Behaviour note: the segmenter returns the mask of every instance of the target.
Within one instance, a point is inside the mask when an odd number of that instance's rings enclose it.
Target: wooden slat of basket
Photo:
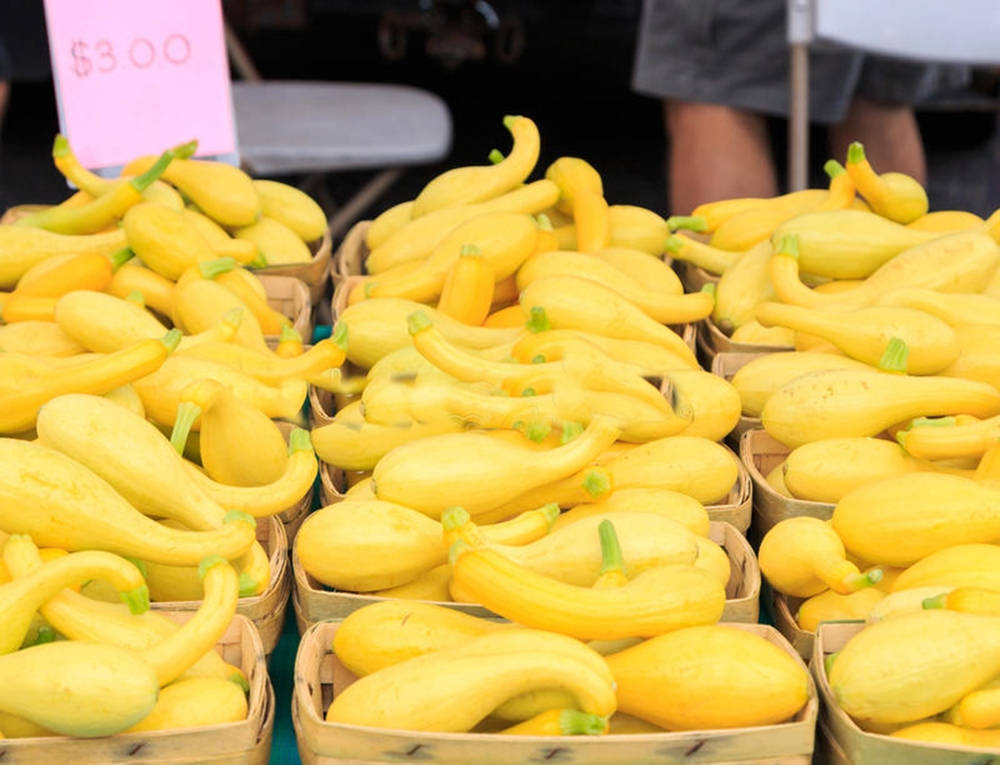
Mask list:
[[[496,734],[408,732],[326,723],[323,716],[334,694],[349,685],[353,678],[330,651],[337,624],[325,623],[314,626],[303,636],[296,659],[296,681],[293,697],[293,723],[304,763],[328,763],[394,761],[417,758],[440,763],[477,763],[483,765],[517,762],[570,762],[591,765],[662,762],[797,765],[806,765],[811,759],[819,700],[810,678],[809,700],[792,721],[777,725],[727,730],[626,735],[555,737],[521,737]],[[774,628],[754,624],[730,624],[731,627],[757,634],[788,653],[805,669],[799,657]]]
[[[336,412],[353,402],[360,400],[362,394],[358,393],[345,394],[341,393],[334,393],[310,384],[309,393],[309,413],[310,425],[314,428],[329,424],[333,419]],[[342,379],[346,380],[365,376],[365,371],[346,361],[341,368]]]
[[[354,224],[349,230],[334,255],[331,272],[334,288],[348,277],[364,275],[364,262],[369,253],[365,238],[372,222],[368,220],[362,220]]]
[[[734,375],[744,366],[755,359],[767,354],[764,353],[719,352],[712,360],[710,366],[711,372],[731,382]],[[738,449],[740,440],[745,432],[756,429],[762,429],[760,417],[751,417],[742,414],[737,425],[727,438],[727,442]]]
[[[237,615],[216,648],[225,660],[243,670],[250,684],[247,719],[239,722],[194,728],[122,734],[100,738],[88,739],[60,736],[0,740],[0,762],[21,765],[47,765],[54,762],[69,762],[81,764],[119,762],[138,763],[201,762],[217,764],[263,765],[268,761],[274,718],[274,701],[259,634],[250,621]],[[166,612],[165,616],[181,623],[191,617],[190,613]]]
[[[322,298],[325,292],[331,262],[332,238],[328,228],[320,239],[308,244],[310,250],[313,254],[312,259],[306,263],[283,264],[267,266],[260,269],[255,269],[255,273],[261,276],[281,276],[292,277],[300,280],[307,286],[310,296],[310,302],[314,305]]]
[[[256,596],[240,598],[237,604],[237,613],[250,619],[257,627],[266,653],[273,651],[280,636],[283,616],[291,586],[288,558],[288,548],[282,523],[275,517],[257,519],[257,539],[268,553],[270,566],[270,580],[264,592]],[[151,604],[152,608],[158,611],[196,611],[201,601],[164,601]]]
[[[803,658],[806,662],[812,657],[815,637],[815,633],[801,629],[794,616],[805,599],[790,597],[775,591],[772,595],[772,610],[774,621],[774,625],[786,638]]]
[[[709,539],[723,547],[730,561],[730,579],[726,589],[726,602],[721,621],[730,622],[743,622],[756,624],[759,616],[759,604],[761,588],[761,576],[759,566],[752,548],[746,538],[732,524],[714,521],[710,525]]]
[[[785,497],[777,493],[766,481],[766,475],[777,465],[786,458],[789,450],[761,429],[745,432],[741,440],[740,449],[741,460],[753,483],[754,533],[761,537],[777,523],[787,518],[805,515],[828,521],[832,516],[834,505],[829,503],[808,501]]]
[[[724,444],[722,445],[732,454],[738,466],[738,474],[736,482],[725,499],[720,503],[705,506],[711,521],[719,521],[729,523],[745,535],[750,526],[752,513],[752,493],[750,476],[735,452]]]
[[[700,353],[708,362],[710,367],[712,361],[718,353],[770,353],[796,350],[790,346],[769,345],[734,342],[708,317],[698,323],[698,340]]]
[[[267,294],[267,301],[270,307],[281,313],[292,321],[293,328],[301,335],[304,343],[310,343],[312,336],[312,305],[310,299],[309,289],[305,283],[298,279],[290,276],[260,275],[260,279]]]
[[[663,261],[675,271],[684,287],[685,292],[698,292],[707,284],[717,284],[721,277],[691,263],[686,261],[676,260],[665,254]]]
[[[729,523],[710,522],[710,539],[722,546],[730,560],[731,577],[727,589],[727,599],[723,617],[725,621],[756,623],[758,618],[761,583],[760,571],[752,549],[743,535]],[[326,620],[341,620],[354,611],[366,605],[386,599],[363,594],[329,590],[306,572],[293,548],[292,565],[295,587],[296,614],[301,634],[304,627]],[[448,602],[433,602],[438,605],[477,616],[498,618],[496,614],[477,604]]]
[[[842,649],[850,639],[865,627],[864,621],[823,622],[818,628],[810,667],[822,704],[822,725],[836,746],[832,762],[847,762],[856,765],[886,765],[887,763],[904,765],[979,765],[996,761],[997,749],[969,747],[952,747],[890,737],[863,731],[838,705],[826,677],[825,656]]]

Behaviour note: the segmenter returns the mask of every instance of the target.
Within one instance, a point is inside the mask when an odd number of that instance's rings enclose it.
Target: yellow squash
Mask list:
[[[862,486],[847,494],[836,506],[832,520],[834,528],[847,550],[863,559],[899,566],[908,566],[935,552],[954,545],[1000,541],[1000,491],[961,477],[937,473],[917,473]]]
[[[479,327],[471,327],[442,314],[423,304],[398,298],[372,298],[348,307],[338,318],[338,323],[347,326],[347,358],[358,366],[369,368],[389,353],[410,346],[407,318],[416,311],[421,309],[427,314],[433,323],[450,341],[470,349],[484,349],[510,342],[522,334],[523,330],[519,328],[496,329]]]
[[[887,291],[878,298],[876,304],[887,306],[901,306],[920,310],[936,316],[950,325],[957,328],[966,325],[1000,325],[1000,299],[987,294],[949,293],[915,287],[902,287]]]
[[[739,473],[738,462],[734,455],[722,445],[703,438],[690,436],[674,436],[639,445],[622,454],[599,459],[599,463],[611,474],[614,487],[618,489],[635,488],[656,488],[667,489],[685,494],[705,504],[716,502],[726,496],[736,481]]]
[[[293,378],[282,382],[280,386],[269,386],[248,375],[222,364],[186,356],[173,356],[153,374],[148,374],[135,382],[134,387],[142,400],[150,419],[160,424],[170,426],[174,424],[183,391],[192,383],[201,379],[210,379],[231,388],[234,395],[273,418],[292,418],[299,412],[307,394],[308,386],[304,380]],[[197,421],[192,427],[198,429]]]
[[[0,644],[0,655],[16,651],[26,636],[34,614],[47,600],[67,587],[76,586],[92,578],[106,578],[117,591],[132,613],[140,614],[149,609],[149,592],[137,567],[124,559],[106,552],[91,550],[68,554],[45,563],[35,570],[0,586],[0,614],[4,621],[4,631]],[[5,547],[26,539],[23,535],[13,535],[8,540]]]
[[[682,323],[703,318],[699,313],[712,305],[711,295],[701,292],[685,296],[659,293],[636,281],[595,255],[582,252],[556,251],[534,255],[517,271],[517,286],[522,290],[534,281],[551,276],[569,276],[586,278],[604,285],[638,307],[649,317],[662,323]],[[677,319],[685,305],[691,309],[690,319]]]
[[[429,604],[386,600],[362,607],[348,615],[339,626],[333,640],[333,649],[339,661],[357,676],[361,677],[417,656],[458,646],[470,640],[493,631],[510,629],[511,625],[494,620],[477,617],[449,608]]]
[[[826,339],[851,358],[890,371],[900,371],[916,375],[937,374],[957,360],[961,350],[960,340],[953,329],[939,318],[917,309],[901,307],[869,307],[837,312],[771,302],[765,302],[757,307],[756,318],[765,326],[778,325]],[[905,344],[905,351],[896,354],[900,343]]]
[[[314,428],[311,432],[311,438],[317,454],[324,462],[336,465],[346,470],[371,470],[384,455],[397,446],[429,436],[459,431],[466,427],[460,422],[449,419],[441,419],[426,423],[411,422],[407,425],[383,425],[367,422],[362,413],[362,402],[356,401],[339,410],[330,424]]]
[[[84,353],[86,349],[54,322],[39,321],[26,321],[0,326],[0,348],[3,352],[45,356],[64,357]]]
[[[502,443],[476,432],[449,434],[431,437],[398,447],[381,459],[373,472],[376,495],[381,499],[401,503],[437,518],[444,509],[456,505],[464,506],[473,516],[511,499],[535,487],[570,474],[591,462],[618,437],[620,430],[604,418],[594,417],[586,430],[568,444],[543,454],[511,444]],[[447,471],[448,480],[441,480],[442,471]]]
[[[143,418],[102,397],[82,394],[70,394],[57,397],[41,408],[36,426],[40,443],[73,458],[102,478],[136,509],[149,516],[176,519],[192,529],[205,530],[221,527],[226,511],[191,482],[184,470],[181,459],[158,429]]]
[[[309,263],[312,259],[312,252],[295,231],[279,221],[262,214],[256,221],[249,225],[234,229],[234,237],[238,240],[248,241],[254,244],[267,265],[279,265]]]
[[[12,225],[0,225],[0,288],[12,288],[30,268],[50,258],[68,254],[76,255],[89,253],[107,255],[120,250],[127,245],[125,233],[121,230],[87,235],[68,235]]]
[[[532,331],[542,331],[546,329],[576,329],[621,339],[643,341],[662,346],[683,359],[694,359],[693,353],[676,332],[647,316],[637,307],[611,290],[597,283],[571,276],[541,278],[528,285],[521,293],[520,303],[526,319],[532,321]],[[704,317],[711,313],[711,304],[692,312],[686,307],[679,310],[672,322],[682,323]]]
[[[784,483],[794,497],[821,502],[836,503],[849,491],[859,486],[893,476],[903,475],[922,470],[963,473],[966,477],[972,477],[972,471],[962,471],[921,461],[910,456],[897,444],[891,441],[875,438],[858,437],[824,439],[805,444],[793,450],[787,457],[782,470]]]
[[[982,218],[970,212],[958,210],[942,210],[927,213],[907,224],[910,229],[946,233],[975,228],[984,222]]]
[[[819,624],[826,621],[866,620],[875,606],[886,598],[886,594],[875,588],[870,587],[845,595],[828,590],[811,597],[800,606],[795,616],[798,626],[804,631],[815,632]]]
[[[490,634],[471,640],[458,647],[413,658],[386,668],[358,680],[336,698],[326,714],[327,721],[370,727],[438,731],[467,731],[508,699],[535,690],[558,688],[573,694],[583,712],[609,716],[616,708],[615,692],[605,673],[598,673],[554,636],[534,637],[525,648],[517,651],[518,631],[510,630],[504,636],[512,647],[505,651]]]
[[[274,480],[268,483],[254,486],[233,486],[215,481],[204,473],[194,464],[185,461],[184,466],[190,482],[220,506],[244,512],[255,517],[262,517],[282,512],[294,506],[311,491],[317,475],[318,465],[307,431],[295,427],[289,437],[288,456],[283,472]]]
[[[771,279],[777,295],[782,302],[810,307],[840,309],[857,308],[872,304],[886,291],[902,287],[921,287],[949,293],[980,292],[988,286],[1000,262],[1000,248],[992,237],[977,231],[949,234],[901,249],[875,271],[860,285],[849,290],[825,294],[807,287],[799,280],[799,273],[808,271],[800,261],[802,231],[776,240],[775,253],[769,265]],[[839,258],[841,250],[837,244],[831,248],[830,258]],[[867,243],[871,232],[860,237]]]
[[[411,200],[392,206],[375,217],[365,234],[365,243],[369,250],[373,250],[381,245],[400,228],[411,220],[412,214],[413,201]]]
[[[491,265],[485,261],[480,250],[476,248],[462,248],[458,260],[450,267],[443,284],[437,306],[437,311],[470,325],[481,325],[489,313],[493,300],[495,284],[495,274]]]
[[[69,639],[95,643],[104,643],[141,652],[174,636],[181,629],[178,623],[154,611],[148,611],[140,615],[133,614],[126,605],[97,600],[67,588],[57,593],[41,607],[40,612],[48,623]],[[208,677],[246,687],[246,679],[239,668],[225,662],[213,647],[202,655],[183,673],[181,677]],[[17,578],[25,576],[43,565],[44,556],[27,537],[21,537],[19,543],[6,547],[3,552],[3,559]],[[181,642],[187,643],[191,636],[187,632]]]
[[[228,558],[236,558],[245,552],[254,540],[254,520],[242,513],[228,513],[221,528],[204,531],[178,531],[166,528],[139,513],[104,481],[75,461],[48,447],[15,439],[0,439],[0,494],[5,499],[0,505],[0,529],[10,533],[29,534],[37,544],[71,550],[99,549],[175,565],[195,565],[209,554],[220,554]]]
[[[495,281],[502,281],[515,273],[519,267],[534,251],[538,234],[538,225],[530,215],[510,212],[495,212],[474,217],[458,225],[445,236],[419,266],[398,268],[381,272],[365,283],[364,292],[367,297],[395,297],[418,301],[432,301],[439,297],[450,269],[460,258],[461,253],[471,247],[477,248],[484,261],[493,271]]]
[[[768,238],[775,228],[788,220],[830,204],[831,192],[824,190],[810,189],[769,200],[766,204],[734,215],[723,222],[712,233],[710,244],[715,247],[726,250],[745,250]],[[838,195],[837,202],[843,204],[849,202]],[[831,187],[837,181],[831,179]]]
[[[102,394],[150,374],[160,368],[179,339],[179,331],[172,330],[160,340],[143,340],[114,353],[100,356],[74,364],[70,374],[55,366],[37,366],[33,369],[17,368],[17,360],[0,377],[6,384],[0,391],[0,432],[17,433],[33,426],[41,405],[56,397],[71,392]]]
[[[914,419],[903,429],[897,431],[896,438],[906,451],[916,458],[928,460],[947,459],[982,456],[1000,438],[1000,415],[981,420],[967,415],[960,415],[955,417],[927,418],[922,417]]]
[[[216,678],[198,677],[179,680],[161,689],[157,702],[150,714],[126,730],[127,733],[194,728],[238,722],[246,719],[248,710],[246,697],[242,687],[232,682]]]
[[[308,194],[293,186],[271,180],[255,179],[252,183],[259,199],[262,214],[281,223],[293,231],[305,242],[311,242],[322,238],[327,226],[326,216],[322,209]]]
[[[870,625],[850,639],[836,657],[828,674],[831,689],[841,708],[861,723],[877,724],[913,722],[944,712],[997,675],[1000,670],[1000,619],[947,610],[933,609],[899,616]]]
[[[669,730],[712,730],[777,724],[793,717],[807,703],[810,693],[810,683],[807,671],[796,658],[758,635],[731,627],[711,625],[692,627],[656,637],[605,658],[615,679],[620,708],[624,712]]]
[[[809,373],[836,369],[869,370],[869,366],[844,356],[824,353],[790,351],[766,354],[753,359],[734,373],[731,382],[741,398],[743,414],[750,417],[759,417],[768,399],[777,391],[793,380]]]
[[[709,530],[709,516],[700,502],[684,494],[666,489],[644,488],[622,489],[613,492],[606,498],[587,504],[578,505],[560,516],[553,525],[553,531],[563,528],[585,518],[598,515],[614,519],[614,515],[620,512],[646,512],[661,515],[685,526],[696,535],[707,537]]]
[[[916,179],[902,173],[892,172],[881,174],[876,173],[866,158],[863,146],[860,142],[853,142],[848,149],[846,169],[858,190],[875,212],[893,221],[904,224],[911,223],[927,213],[928,207],[928,198],[925,190]]]
[[[185,195],[204,213],[224,226],[242,226],[251,224],[260,216],[261,204],[252,181],[248,175],[238,168],[226,163],[193,159],[179,159],[172,161],[162,177]],[[151,163],[153,157],[140,157],[128,163],[122,170],[122,174],[137,174],[145,171]]]
[[[678,276],[664,261],[657,257],[650,257],[648,253],[639,250],[622,247],[608,247],[592,254],[627,275],[633,280],[662,295],[679,295],[683,293],[683,287]]]
[[[720,616],[725,603],[725,588],[714,575],[703,569],[684,564],[667,565],[648,569],[616,586],[582,587],[568,584],[532,571],[494,550],[456,543],[452,551],[453,579],[452,590],[519,624],[585,639],[612,640],[627,637],[650,636],[690,626],[715,622]],[[605,528],[614,536],[613,526],[604,519],[601,534],[601,546],[605,563],[613,561]],[[621,580],[621,555],[618,551],[618,570]],[[574,524],[565,531],[570,531],[581,524]]]
[[[817,372],[794,379],[768,398],[761,415],[764,428],[775,438],[791,448],[822,438],[875,435],[886,428],[917,416],[965,413],[983,417],[1000,413],[1000,393],[988,384],[974,381],[934,376],[914,377],[869,371],[839,369]]]
[[[599,527],[607,517],[613,522],[629,576],[633,577],[647,570],[674,564],[693,564],[699,555],[698,539],[694,534],[677,522],[661,515],[623,510],[609,515],[596,515],[582,519],[529,543],[517,545],[490,543],[474,524],[462,523],[469,515],[460,508],[451,508],[442,515],[442,524],[447,535],[449,530],[456,529],[455,537],[473,545],[483,544],[528,570],[554,580],[581,587],[590,587],[600,578],[602,571],[602,549],[598,532]],[[453,536],[446,536],[449,542],[454,541]]]
[[[994,591],[1000,584],[1000,547],[993,544],[974,543],[970,544],[958,544],[940,549],[928,555],[907,568],[898,576],[893,584],[893,592],[900,592],[917,588],[931,587],[946,588],[983,588]]]
[[[0,710],[25,719],[55,733],[81,737],[107,736],[121,732],[148,715],[154,707],[159,688],[154,672],[135,652],[113,646],[71,641],[58,641],[28,648],[0,657]]]
[[[440,209],[414,219],[402,226],[371,252],[365,262],[366,272],[376,275],[402,263],[423,259],[457,226],[475,217],[489,213],[519,213],[536,214],[551,206],[559,196],[558,187],[551,181],[543,179],[512,190],[492,199],[474,204]]]
[[[164,277],[176,281],[186,269],[202,261],[216,258],[215,252],[199,231],[191,225],[182,213],[159,204],[143,202],[130,208],[123,218],[123,229],[127,237],[128,245],[147,267]]]
[[[855,565],[847,560],[844,546],[829,523],[810,516],[798,516],[785,519],[771,528],[761,542],[759,556],[761,571],[773,588],[787,595],[798,597],[811,597],[828,588],[845,595],[877,583],[882,577],[878,569],[863,575]]]
[[[288,449],[284,438],[275,423],[255,407],[233,394],[232,389],[213,380],[205,379],[194,383],[183,391],[180,397],[184,411],[175,418],[174,433],[184,433],[184,425],[193,425],[195,419],[199,419],[199,451],[202,465],[209,477],[215,481],[234,486],[260,486],[277,480],[282,474],[288,461]]]
[[[537,161],[540,148],[540,136],[536,125],[531,119],[521,116],[508,115],[503,118],[504,127],[511,133],[514,142],[511,152],[501,161],[493,165],[455,168],[438,175],[425,186],[414,200],[411,217],[415,219],[439,209],[470,204],[494,198],[514,188],[523,182],[532,171]]]

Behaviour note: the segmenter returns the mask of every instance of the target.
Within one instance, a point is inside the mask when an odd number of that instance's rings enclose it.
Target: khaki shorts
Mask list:
[[[786,34],[786,3],[782,0],[644,0],[633,75],[633,89],[642,94],[668,99],[715,103],[775,116],[788,116],[789,67]],[[959,88],[969,80],[967,67],[917,64],[839,49],[835,50],[810,50],[809,109],[811,121],[826,124],[842,121],[852,98],[858,96],[889,103],[918,104],[936,92]]]

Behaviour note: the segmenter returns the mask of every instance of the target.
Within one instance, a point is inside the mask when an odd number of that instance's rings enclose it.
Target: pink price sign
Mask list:
[[[120,166],[136,156],[161,153],[165,148],[197,138],[200,156],[232,154],[236,145],[220,0],[45,0],[47,27],[61,127],[83,165],[93,168]]]

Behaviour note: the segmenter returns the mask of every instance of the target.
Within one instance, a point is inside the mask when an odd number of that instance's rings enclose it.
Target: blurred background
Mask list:
[[[522,113],[537,121],[543,138],[541,168],[560,155],[583,156],[603,174],[608,198],[614,202],[639,204],[661,211],[671,210],[665,183],[666,138],[660,101],[634,93],[631,84],[642,0],[282,0],[224,0],[224,16],[264,78],[398,83],[418,86],[441,96],[451,111],[454,138],[449,156],[438,165],[413,167],[373,205],[376,210],[414,196],[428,179],[450,166],[485,163],[490,148],[508,149],[510,140],[500,121],[503,114]],[[66,197],[66,185],[49,160],[51,141],[58,128],[41,1],[5,0],[0,5],[0,37],[6,47],[13,76],[0,139],[0,209],[16,203],[54,203]],[[937,93],[916,108],[928,161],[928,189],[932,209],[962,208],[984,215],[1000,206],[1000,141],[997,136],[998,79],[994,71],[975,70],[970,85],[957,92]],[[328,175],[325,182],[333,199],[343,198],[374,173],[345,172]],[[823,127],[812,128],[811,185],[826,185],[821,169],[826,157]],[[785,120],[767,121],[779,180],[785,178]]]

